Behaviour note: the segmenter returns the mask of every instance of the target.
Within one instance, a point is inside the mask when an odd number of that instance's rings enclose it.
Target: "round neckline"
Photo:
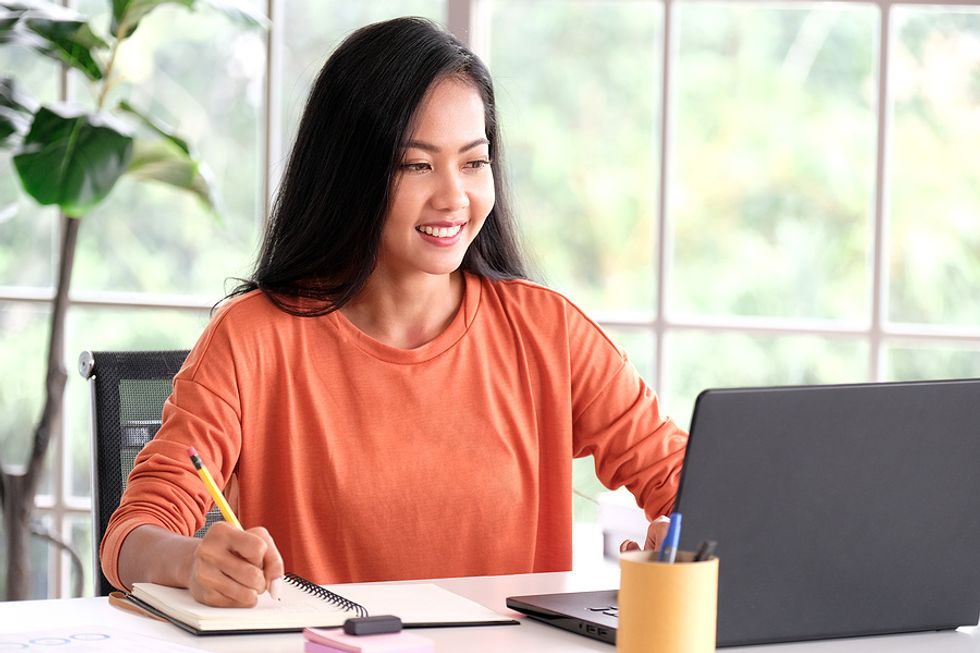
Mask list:
[[[437,337],[422,345],[412,349],[403,349],[382,343],[363,332],[339,311],[334,311],[329,314],[341,337],[373,357],[388,362],[402,364],[421,363],[436,357],[453,347],[467,332],[475,317],[480,301],[482,286],[480,277],[464,272],[464,291],[461,303],[449,325]]]

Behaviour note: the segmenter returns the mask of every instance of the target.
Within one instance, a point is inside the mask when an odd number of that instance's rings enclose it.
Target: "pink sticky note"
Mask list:
[[[355,636],[344,633],[342,629],[306,628],[303,633],[306,640],[305,653],[434,653],[434,646],[432,640],[406,631],[376,635]]]

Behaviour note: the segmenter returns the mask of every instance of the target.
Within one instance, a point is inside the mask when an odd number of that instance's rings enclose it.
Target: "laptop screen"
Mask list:
[[[684,516],[681,549],[693,550],[704,539],[717,540],[719,560],[718,644],[731,645],[949,628],[977,623],[980,612],[980,423],[980,380],[715,390],[702,392],[696,403],[677,507]]]

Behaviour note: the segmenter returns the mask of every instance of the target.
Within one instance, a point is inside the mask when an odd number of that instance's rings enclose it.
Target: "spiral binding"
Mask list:
[[[358,617],[364,617],[368,616],[368,612],[365,607],[293,573],[288,573],[284,576],[285,581],[297,587],[302,590],[336,606],[340,607],[347,611],[356,613]]]

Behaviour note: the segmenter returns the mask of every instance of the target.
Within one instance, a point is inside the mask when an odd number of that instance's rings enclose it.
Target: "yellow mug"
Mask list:
[[[694,553],[679,550],[674,564],[656,561],[658,554],[647,551],[635,551],[621,554],[620,560],[621,578],[618,599],[619,615],[616,639],[617,653],[701,653],[715,650],[717,613],[718,558],[712,557],[705,561],[693,562]]]

